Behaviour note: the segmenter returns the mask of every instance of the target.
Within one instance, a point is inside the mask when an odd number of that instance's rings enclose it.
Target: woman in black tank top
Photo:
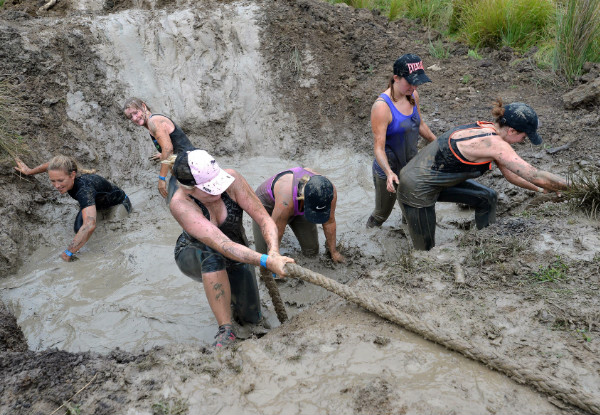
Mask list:
[[[170,205],[171,212],[184,231],[177,241],[175,256],[177,264],[186,275],[203,283],[208,301],[219,326],[214,347],[227,346],[235,340],[232,324],[232,305],[239,321],[255,324],[261,319],[260,306],[253,266],[261,266],[278,275],[285,276],[284,265],[294,259],[279,255],[279,239],[276,225],[244,178],[234,170],[223,170],[205,150],[180,152],[173,164],[173,174],[179,182],[179,188],[173,196]],[[259,253],[249,248],[242,223],[243,212],[247,212],[259,225],[268,247],[268,255]]]
[[[178,125],[174,123],[171,119],[161,114],[153,114],[147,104],[139,98],[130,98],[125,103],[123,107],[123,111],[126,117],[136,125],[144,127],[149,131],[152,140],[158,152],[151,157],[151,160],[158,161],[166,161],[172,154],[177,155],[179,152],[193,150],[193,146],[188,138]],[[169,167],[161,162],[158,183],[158,189],[161,195],[169,201],[176,189],[176,181],[172,176],[169,182],[169,188],[167,191],[166,177],[169,172]]]
[[[532,144],[540,145],[542,141],[537,132],[538,118],[534,110],[524,103],[513,103],[503,106],[502,101],[498,99],[492,111],[495,122],[479,122],[455,128],[444,134],[421,151],[403,168],[400,179],[398,198],[404,214],[407,218],[410,236],[416,249],[428,250],[435,246],[435,229],[436,225],[435,206],[436,201],[461,203],[475,208],[475,220],[478,230],[494,222],[497,200],[497,195],[495,191],[472,180],[491,168],[492,161],[496,164],[506,179],[511,183],[529,190],[547,192],[551,191],[560,192],[568,187],[567,181],[557,175],[537,169],[518,156],[512,145],[523,142],[527,135]]]

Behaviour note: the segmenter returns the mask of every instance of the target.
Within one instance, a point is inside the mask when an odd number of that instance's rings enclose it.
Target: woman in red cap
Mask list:
[[[472,180],[490,170],[493,162],[497,165],[504,176],[509,182],[526,189],[543,192],[564,190],[568,187],[567,182],[559,176],[535,168],[518,156],[511,145],[522,142],[527,135],[532,144],[539,145],[543,141],[537,132],[538,118],[534,110],[524,103],[513,103],[503,106],[502,101],[497,100],[491,112],[495,119],[494,123],[481,121],[457,127],[445,133],[418,153],[401,171],[398,197],[403,213],[407,220],[409,232],[415,248],[419,250],[429,250],[435,246],[435,230],[436,226],[435,203],[439,201],[465,204],[475,208],[475,222],[478,229],[482,229],[495,221],[497,195],[495,191]]]
[[[214,346],[219,347],[227,346],[235,341],[232,323],[232,316],[242,322],[257,324],[262,318],[260,300],[253,266],[261,266],[276,274],[286,276],[284,265],[294,259],[279,255],[279,241],[275,224],[243,177],[233,169],[222,170],[212,156],[202,149],[179,153],[173,165],[173,173],[179,184],[179,188],[174,194],[170,203],[171,213],[183,228],[183,232],[178,239],[175,249],[176,264],[184,274],[203,283],[208,301],[219,325]],[[243,212],[247,212],[259,226],[268,247],[268,254],[262,254],[249,248],[242,222]]]
[[[422,118],[419,109],[419,96],[417,92],[418,86],[431,81],[425,74],[422,61],[416,54],[405,54],[396,60],[393,67],[393,74],[386,89],[373,104],[371,112],[371,123],[374,139],[374,151],[375,157],[372,168],[375,191],[375,208],[368,219],[367,227],[381,226],[387,219],[392,212],[396,199],[396,187],[399,182],[398,176],[400,171],[417,152],[417,145],[420,136],[430,142],[436,138]]]

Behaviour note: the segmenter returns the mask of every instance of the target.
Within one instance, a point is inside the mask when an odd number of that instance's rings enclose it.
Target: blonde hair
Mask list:
[[[162,161],[161,160],[161,164],[165,164],[169,166],[169,167],[173,167],[174,164],[177,157],[177,155],[175,154],[171,154],[168,158]]]
[[[71,157],[63,155],[57,155],[51,159],[48,166],[48,170],[57,170],[65,172],[63,173],[69,174],[72,172],[84,174],[92,174],[96,172],[96,170],[82,169],[78,166],[75,160]]]
[[[152,112],[150,108],[144,101],[139,98],[135,97],[130,97],[132,98],[127,99],[124,104],[122,109],[123,113],[129,108],[133,108],[138,109],[143,111],[146,109],[151,112]]]

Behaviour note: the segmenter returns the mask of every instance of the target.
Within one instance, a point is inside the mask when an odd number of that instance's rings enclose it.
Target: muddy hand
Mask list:
[[[330,253],[332,261],[336,263],[341,263],[345,262],[345,257],[337,251]]]
[[[71,262],[73,258],[72,256],[68,256],[65,252],[62,252],[60,256],[63,261],[67,262]]]
[[[160,161],[161,155],[161,153],[156,153],[149,157],[150,162],[151,161],[157,162]]]
[[[386,181],[387,185],[386,187],[389,193],[396,193],[396,187],[398,186],[399,182],[398,176],[394,173],[392,173],[387,176],[387,180]]]
[[[270,271],[282,277],[286,277],[287,275],[285,268],[286,263],[295,263],[294,259],[276,254],[277,255],[269,255],[267,262],[267,266]]]
[[[15,170],[23,174],[28,175],[29,175],[31,170],[20,158],[16,157],[14,159],[17,165],[15,168]]]
[[[158,188],[159,191],[162,197],[165,198],[167,197],[167,190],[166,181],[162,180],[159,179]]]

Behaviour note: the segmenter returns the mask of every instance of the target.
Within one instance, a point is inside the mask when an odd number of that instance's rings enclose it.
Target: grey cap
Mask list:
[[[520,132],[526,133],[531,143],[535,145],[538,145],[542,143],[542,139],[537,132],[537,130],[539,123],[537,114],[531,107],[524,103],[516,102],[504,106],[505,111],[502,120],[504,124],[509,126]]]

